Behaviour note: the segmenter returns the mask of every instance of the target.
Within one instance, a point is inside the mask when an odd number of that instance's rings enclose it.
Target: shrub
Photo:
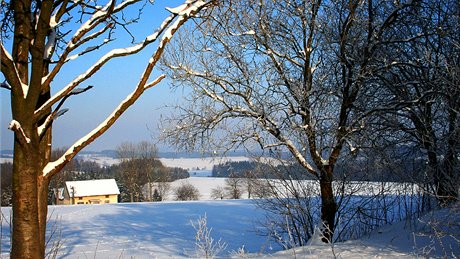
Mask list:
[[[200,195],[199,191],[196,187],[189,183],[183,183],[183,184],[176,188],[174,192],[175,196],[175,199],[179,201],[198,200]]]

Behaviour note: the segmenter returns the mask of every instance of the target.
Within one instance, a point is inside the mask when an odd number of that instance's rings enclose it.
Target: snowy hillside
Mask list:
[[[274,258],[386,258],[460,258],[460,203],[453,207],[437,210],[428,213],[422,217],[416,222],[408,222],[404,221],[382,227],[369,235],[358,240],[352,240],[332,245],[315,242],[307,246],[276,253]]]
[[[256,206],[253,200],[211,200],[211,189],[225,185],[225,178],[199,177],[191,177],[173,182],[171,188],[175,188],[186,182],[198,188],[200,192],[200,200],[189,202],[170,201],[153,203],[135,203],[64,206],[49,206],[49,215],[48,234],[51,238],[49,247],[57,247],[57,258],[203,258],[201,251],[197,249],[195,237],[196,231],[191,223],[206,215],[208,228],[212,230],[211,235],[216,243],[219,239],[227,245],[219,254],[220,258],[335,258],[400,258],[435,257],[456,258],[460,257],[460,204],[453,208],[429,213],[417,221],[400,222],[377,229],[373,234],[358,239],[332,245],[324,244],[315,239],[307,246],[285,251],[274,240],[260,234],[262,229],[261,223],[266,217],[265,212]],[[10,245],[9,227],[11,208],[1,208],[1,258],[7,258]],[[397,189],[399,185],[388,183]],[[173,199],[171,192],[169,200]]]

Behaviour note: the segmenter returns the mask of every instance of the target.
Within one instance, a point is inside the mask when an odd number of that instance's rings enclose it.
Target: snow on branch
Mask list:
[[[286,146],[291,152],[294,156],[297,161],[311,173],[315,175],[317,175],[317,173],[315,169],[313,167],[305,158],[302,154],[296,147],[292,141],[288,139],[284,139],[284,142],[282,139],[281,141],[285,143]]]
[[[48,37],[48,40],[45,46],[44,57],[44,59],[51,59],[52,54],[56,44],[57,36],[56,29],[54,28],[52,28],[50,33]]]
[[[86,71],[78,76],[61,90],[54,95],[46,102],[39,108],[34,112],[37,119],[48,109],[53,105],[63,98],[75,88],[80,84],[89,78],[93,75],[100,69],[109,61],[114,58],[126,56],[134,54],[139,52],[144,49],[148,45],[156,41],[160,33],[166,29],[164,27],[160,27],[158,31],[149,36],[142,42],[133,46],[126,48],[113,49],[106,54],[102,57]],[[161,26],[168,26],[172,21],[174,17],[170,16],[165,21]]]
[[[211,2],[199,1],[192,1],[194,2],[187,3],[187,5],[182,11],[177,14],[173,14],[166,18],[157,31],[146,37],[143,41],[138,44],[125,48],[114,49],[110,51],[102,57],[85,72],[80,75],[53,96],[39,108],[35,112],[35,116],[37,120],[42,117],[46,110],[63,98],[80,84],[92,76],[109,61],[114,58],[126,56],[138,53],[150,44],[154,42],[163,34],[158,49],[162,51],[157,51],[156,57],[152,57],[155,59],[159,59],[159,57],[163,51],[166,43],[168,43],[175,32],[186,20],[194,15],[200,10],[206,7]],[[43,83],[45,84],[49,83],[57,72],[56,69],[60,69],[65,61],[59,60],[62,64],[56,66]],[[72,44],[73,40],[68,43]]]
[[[11,55],[5,48],[3,44],[3,43],[0,44],[1,48],[1,54],[0,52],[1,63],[1,70],[3,74],[5,77],[6,81],[8,81],[11,86],[21,85],[22,87],[22,91],[25,98],[28,90],[28,86],[22,83],[15,65],[14,64],[13,59]],[[3,88],[3,83],[2,86]]]
[[[127,1],[124,1],[117,6],[115,6],[115,1],[111,1],[104,7],[97,11],[84,23],[80,27],[74,34],[68,43],[56,64],[49,74],[42,79],[42,83],[45,85],[49,85],[65,63],[80,56],[78,54],[68,58],[68,55],[73,51],[85,43],[97,37],[103,33],[110,27],[111,29],[112,23],[106,23],[104,27],[99,31],[90,35],[85,37],[86,34],[91,31],[99,25],[107,21],[109,16],[121,11],[125,8],[140,1],[141,0],[131,0]],[[57,27],[58,22],[56,17],[62,15],[59,9],[58,13],[53,15],[50,21],[50,26],[53,30],[56,25]]]
[[[9,129],[15,132],[17,134],[15,134],[17,138],[22,145],[29,144],[31,140],[26,135],[21,125],[18,121],[14,120],[12,120],[9,125]]]

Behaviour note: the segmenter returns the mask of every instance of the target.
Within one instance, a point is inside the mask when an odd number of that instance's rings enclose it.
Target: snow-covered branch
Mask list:
[[[74,34],[67,44],[57,63],[49,73],[48,75],[44,76],[43,81],[42,79],[44,85],[49,85],[54,78],[58,73],[66,62],[71,59],[67,57],[71,54],[70,53],[90,40],[94,39],[100,35],[113,25],[107,22],[101,30],[90,35],[85,37],[85,35],[101,24],[107,21],[108,17],[122,10],[127,7],[140,1],[141,0],[128,0],[130,1],[125,1],[117,6],[115,6],[115,1],[111,1],[102,9],[97,11],[84,23],[80,27]],[[56,20],[63,14],[58,13],[62,10],[59,10],[56,14],[52,16],[50,23],[51,28],[55,28],[52,26],[57,26],[58,22],[60,22]],[[78,55],[74,55],[72,59],[78,57]]]
[[[58,63],[64,64],[65,63],[71,60],[73,60],[79,57],[98,49],[104,45],[108,44],[111,40],[107,39],[102,42],[102,43],[98,44],[95,46],[89,47],[77,54],[71,55],[73,56],[68,57],[69,52],[66,53],[62,55],[61,56]],[[73,48],[70,48],[67,50],[72,51],[76,49],[76,47],[80,46],[89,41],[95,39],[104,33],[113,26],[110,22],[103,27],[103,28],[96,32],[82,39],[76,44],[74,44]],[[49,77],[46,77],[46,78],[45,82],[49,81]]]
[[[44,59],[51,59],[52,54],[54,50],[56,44],[57,36],[56,29],[54,28],[52,28],[50,33],[48,36],[48,40],[45,46],[44,57]]]
[[[1,60],[1,70],[7,81],[13,86],[21,85],[24,96],[26,96],[28,90],[26,85],[23,85],[19,77],[19,75],[15,65],[14,64],[13,59],[11,55],[5,48],[2,42],[1,44],[0,42],[1,50],[0,56]]]
[[[47,109],[48,109],[73,90],[73,89],[93,75],[109,61],[114,58],[131,55],[139,52],[158,39],[161,34],[162,36],[158,49],[162,50],[153,58],[159,60],[159,56],[163,51],[166,43],[169,42],[172,36],[179,27],[189,18],[196,14],[200,10],[204,8],[213,1],[206,2],[204,1],[194,1],[192,2],[188,2],[185,8],[177,14],[173,14],[166,18],[157,31],[147,37],[140,43],[130,47],[115,49],[110,51],[102,57],[92,66],[85,72],[80,75],[53,96],[35,112],[36,119],[41,118]],[[58,71],[65,61],[60,60],[54,69],[44,80],[43,85],[49,83]],[[80,32],[75,33],[79,35],[88,31],[91,26],[91,22],[81,26]],[[73,40],[69,42],[68,47],[73,45]],[[93,15],[97,17],[101,16],[103,12],[97,15],[99,16]],[[80,35],[77,39],[82,39]],[[96,18],[90,19],[95,20]]]
[[[9,129],[16,133],[14,134],[22,145],[29,144],[31,140],[29,139],[31,138],[27,137],[21,125],[18,121],[14,120],[12,120],[9,125]]]
[[[160,33],[164,31],[168,25],[172,22],[174,17],[172,16],[167,18],[158,31],[149,36],[142,42],[133,46],[127,48],[123,48],[115,49],[110,51],[102,57],[86,71],[77,77],[71,82],[61,90],[54,95],[35,112],[36,119],[38,118],[48,109],[69,93],[80,84],[89,78],[93,75],[100,69],[109,61],[114,58],[126,56],[134,54],[139,52],[147,46],[157,40]],[[45,79],[49,81],[49,78]]]

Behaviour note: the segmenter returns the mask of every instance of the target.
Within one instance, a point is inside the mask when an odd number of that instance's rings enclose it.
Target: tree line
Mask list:
[[[156,148],[153,144],[146,142],[139,143],[123,143],[117,149],[118,154],[121,162],[113,165],[103,166],[95,162],[77,158],[73,160],[63,168],[62,172],[51,179],[48,195],[48,204],[55,204],[56,195],[58,188],[65,188],[65,181],[76,181],[102,179],[115,179],[120,191],[119,202],[161,201],[170,189],[170,182],[189,177],[188,171],[181,168],[172,168],[164,166],[158,159],[157,155]],[[12,163],[1,163],[1,170],[2,174],[1,181],[1,206],[12,206],[12,190],[11,181],[13,169]],[[60,156],[64,151],[64,149],[58,149],[51,152],[54,157]],[[155,152],[140,154],[140,150],[147,147]],[[132,156],[128,157],[126,152],[128,147],[133,147],[130,151]]]

